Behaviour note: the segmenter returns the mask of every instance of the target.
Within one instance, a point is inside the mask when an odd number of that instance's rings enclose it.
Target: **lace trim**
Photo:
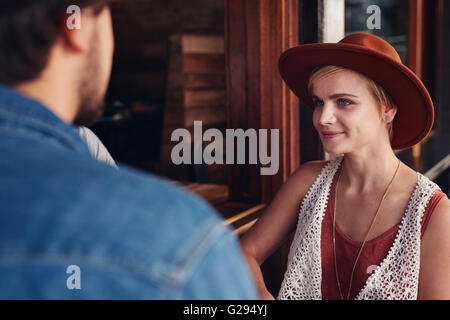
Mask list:
[[[329,162],[322,170],[305,196],[301,204],[297,226],[297,231],[294,237],[289,253],[287,270],[279,294],[278,299],[293,299],[310,300],[321,299],[321,284],[322,280],[321,263],[321,230],[322,222],[327,204],[331,186],[332,178],[343,158],[344,157],[340,157]],[[303,258],[307,255],[308,259]]]
[[[364,287],[356,298],[358,300],[364,299],[391,300],[395,299],[412,300],[417,299],[420,264],[421,222],[427,206],[434,193],[440,189],[437,185],[421,174],[417,172],[418,182],[414,190],[394,242],[385,258],[368,279]]]

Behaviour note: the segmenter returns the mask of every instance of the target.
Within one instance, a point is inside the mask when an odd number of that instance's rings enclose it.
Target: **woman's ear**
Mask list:
[[[385,106],[385,110],[383,114],[383,120],[387,123],[392,122],[397,112],[397,106],[393,105],[388,110]]]

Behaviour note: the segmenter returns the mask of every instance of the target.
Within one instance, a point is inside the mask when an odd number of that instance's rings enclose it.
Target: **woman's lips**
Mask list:
[[[325,139],[332,139],[343,134],[343,132],[329,133],[325,133],[324,131],[323,135]]]

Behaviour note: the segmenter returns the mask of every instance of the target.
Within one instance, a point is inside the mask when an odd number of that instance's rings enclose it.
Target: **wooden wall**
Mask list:
[[[225,15],[226,25],[225,38],[226,48],[228,123],[230,128],[279,129],[280,138],[279,143],[279,170],[277,174],[270,176],[261,176],[259,165],[229,165],[229,173],[230,199],[240,201],[269,203],[279,188],[300,164],[300,157],[298,100],[282,80],[278,70],[278,59],[283,51],[298,44],[298,0],[267,1],[263,0],[227,0],[227,6]]]
[[[194,34],[221,35],[224,31],[223,17],[224,13],[224,5],[223,0],[167,0],[163,1],[157,0],[114,0],[111,6],[116,44],[114,62],[109,93],[109,98],[122,100],[127,99],[143,99],[164,102],[166,82],[168,68],[170,36],[174,34]]]
[[[191,137],[191,150],[196,146],[202,149],[210,142],[202,143],[202,137],[197,137],[197,144],[194,140],[194,121],[201,121],[202,131],[212,128],[219,129],[224,134],[227,123],[225,72],[224,41],[223,36],[182,34],[171,36],[169,71],[167,85],[167,96],[165,106],[161,145],[160,174],[175,179],[217,184],[227,184],[226,169],[226,164],[175,165],[171,163],[171,150],[179,142],[171,142],[171,136],[173,131],[179,128],[184,128],[189,130]]]
[[[107,95],[107,111],[109,119],[92,126],[92,130],[100,137],[115,159],[122,163],[150,172],[159,173],[160,165],[160,154],[163,125],[167,96],[172,94],[168,87],[168,83],[171,37],[179,34],[206,35],[223,37],[224,29],[224,0],[111,0],[111,7],[115,39],[115,52],[110,84]],[[111,119],[114,112],[120,113],[119,117]],[[116,102],[120,102],[121,109],[115,107]]]

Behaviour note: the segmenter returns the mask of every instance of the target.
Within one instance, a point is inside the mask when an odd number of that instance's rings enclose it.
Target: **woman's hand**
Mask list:
[[[264,290],[258,294],[260,294],[260,299],[263,300],[275,300],[274,296],[267,290]]]
[[[276,249],[295,227],[298,216],[299,207],[303,198],[326,163],[325,161],[306,162],[297,170],[279,190],[269,206],[250,229],[245,233],[241,239],[241,246],[252,276],[261,299],[266,300],[275,300],[273,295],[266,288],[260,266]]]

